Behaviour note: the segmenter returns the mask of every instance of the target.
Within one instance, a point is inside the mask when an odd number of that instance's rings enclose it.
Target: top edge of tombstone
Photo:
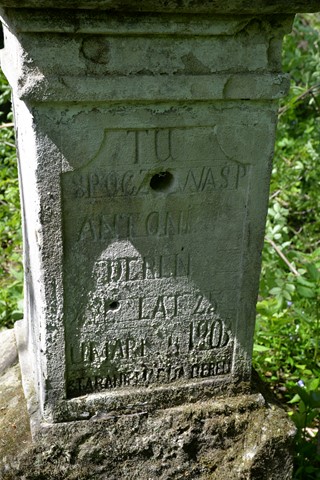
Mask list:
[[[227,1],[221,0],[0,0],[0,7],[23,8],[29,8],[72,9],[91,9],[121,11],[144,12],[209,13],[216,14],[272,14],[310,12],[316,12],[320,10],[320,0],[231,0]]]

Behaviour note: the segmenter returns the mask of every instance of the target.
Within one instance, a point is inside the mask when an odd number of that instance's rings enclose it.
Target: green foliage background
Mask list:
[[[279,121],[270,196],[257,315],[256,332],[253,361],[261,376],[269,381],[276,394],[284,401],[291,401],[290,413],[298,428],[296,443],[296,464],[295,479],[308,480],[320,479],[320,444],[319,440],[320,382],[320,220],[319,199],[320,165],[320,14],[297,16],[292,34],[285,37],[283,67],[292,76],[290,97],[285,99],[279,109]]]
[[[21,218],[20,209],[17,167],[14,134],[12,119],[12,114],[10,106],[10,99],[11,93],[7,83],[2,73],[0,72],[0,177],[0,242],[1,247],[0,252],[0,325],[10,327],[15,320],[22,318],[22,287],[23,283],[22,260],[21,261],[22,251]]]
[[[320,479],[320,442],[318,438],[320,402],[320,215],[319,207],[320,143],[320,14],[297,16],[292,34],[287,36],[284,43],[284,69],[292,75],[292,85],[290,96],[280,105],[278,132],[270,193],[270,197],[257,316],[255,344],[253,358],[254,365],[262,377],[268,381],[275,392],[283,402],[290,402],[288,409],[297,426],[295,479],[308,480]],[[21,235],[19,198],[13,127],[9,101],[10,91],[2,74],[0,74],[0,236],[0,327],[11,327],[16,319],[22,318],[22,292],[23,278],[21,256]]]

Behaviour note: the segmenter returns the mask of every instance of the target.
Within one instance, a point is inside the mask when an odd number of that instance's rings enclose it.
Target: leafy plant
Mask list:
[[[288,408],[298,430],[296,441],[296,461],[295,479],[306,480],[320,478],[319,448],[318,444],[320,360],[319,356],[320,336],[319,326],[320,318],[320,216],[319,207],[320,149],[320,37],[319,33],[320,15],[297,17],[292,34],[286,37],[285,44],[284,67],[292,76],[292,86],[289,98],[280,106],[278,131],[271,187],[259,298],[257,306],[256,341],[254,349],[254,364],[261,376],[266,378],[277,395],[284,402],[290,401]]]
[[[0,255],[0,326],[12,326],[14,321],[22,317],[22,290],[23,280],[21,256],[21,246],[22,240],[17,168],[14,135],[10,99],[10,89],[2,73],[0,79],[0,109],[1,113],[0,136],[0,203],[1,207],[0,212],[0,240],[1,244]]]
[[[295,411],[290,414],[297,427],[296,446],[296,467],[294,480],[315,480],[320,478],[320,432],[316,425],[316,420],[320,413],[320,378],[315,379],[304,382],[301,379],[293,389],[296,392],[290,403],[299,405]]]

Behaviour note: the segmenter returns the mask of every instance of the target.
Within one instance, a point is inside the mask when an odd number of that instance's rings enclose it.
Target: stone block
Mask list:
[[[1,356],[0,361],[0,374],[4,373],[4,372],[18,361],[18,355],[16,347],[16,341],[13,329],[4,329],[0,331]]]
[[[141,478],[169,478],[289,480],[292,468],[290,449],[294,430],[282,410],[267,402],[251,385],[251,358],[259,275],[279,98],[287,93],[290,78],[281,71],[282,36],[290,31],[294,12],[317,9],[318,0],[207,1],[61,0],[0,0],[5,45],[0,62],[12,86],[19,161],[20,187],[24,221],[25,319],[15,325],[21,369],[35,443],[16,466],[17,478],[29,470],[32,479],[48,473],[54,478]]]
[[[208,5],[207,15],[148,12],[78,10],[74,11],[40,9],[6,8],[1,11],[6,33],[2,64],[12,86],[18,142],[24,226],[26,289],[26,314],[18,335],[24,382],[35,411],[39,404],[39,417],[50,422],[85,419],[106,411],[151,411],[208,399],[223,392],[231,395],[248,390],[257,293],[277,112],[277,101],[288,89],[288,77],[281,73],[281,44],[284,33],[290,30],[293,15],[214,15]]]
[[[279,407],[270,393],[258,382],[254,381],[251,395],[241,395],[232,398],[218,397],[213,400],[158,410],[151,415],[146,411],[122,415],[115,411],[96,415],[87,421],[81,421],[51,424],[44,424],[32,443],[29,430],[27,413],[19,376],[19,369],[17,364],[0,376],[0,476],[2,480],[17,480],[22,478],[36,480],[46,479],[55,480],[85,480],[92,478],[99,480],[137,479],[162,480],[174,479],[227,480],[234,478],[241,480],[292,480],[291,448],[295,430],[285,412]],[[257,391],[264,391],[263,396]]]

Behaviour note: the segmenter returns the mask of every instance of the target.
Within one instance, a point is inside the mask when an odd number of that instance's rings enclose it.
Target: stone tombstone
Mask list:
[[[12,86],[20,172],[20,183],[24,225],[25,290],[25,319],[17,328],[23,380],[33,415],[49,423],[88,419],[98,412],[151,410],[202,400],[227,392],[228,396],[246,389],[250,378],[255,311],[279,98],[288,93],[289,77],[281,72],[281,49],[283,34],[290,32],[294,12],[317,10],[319,1],[305,0],[214,1],[96,0],[0,0],[5,45],[2,55],[2,67]]]

